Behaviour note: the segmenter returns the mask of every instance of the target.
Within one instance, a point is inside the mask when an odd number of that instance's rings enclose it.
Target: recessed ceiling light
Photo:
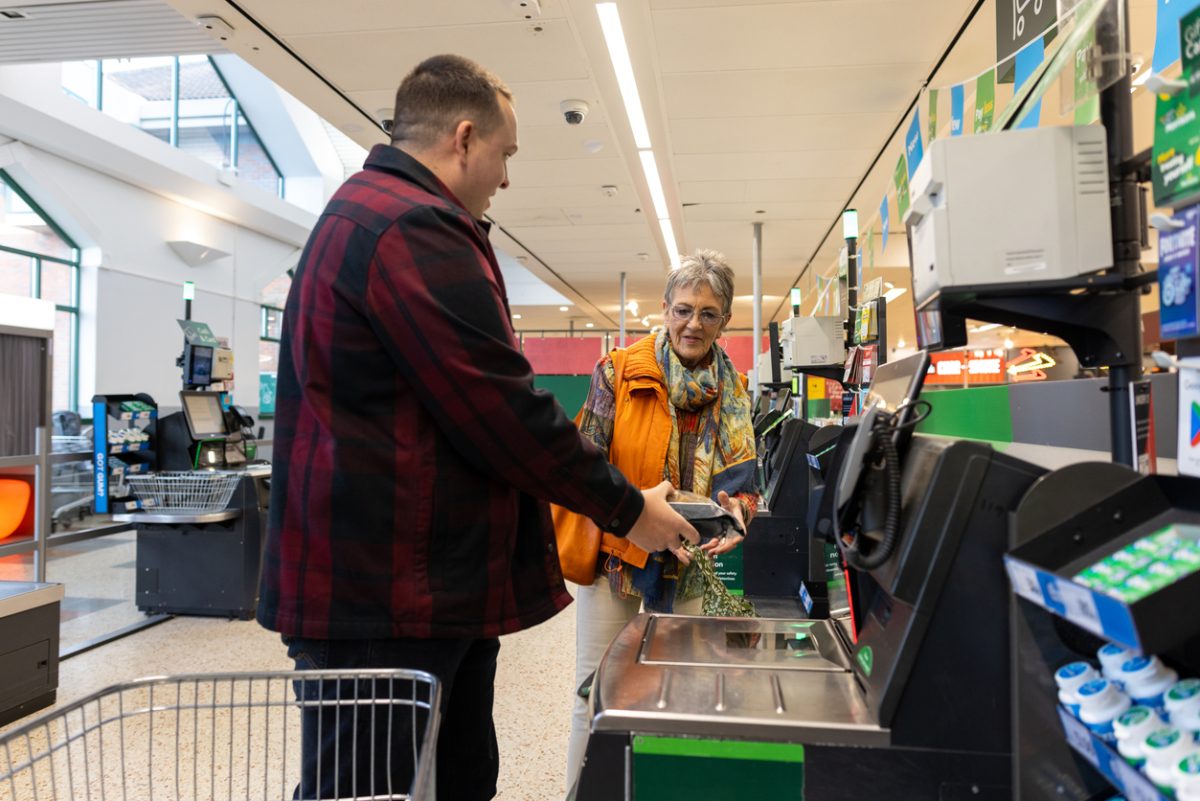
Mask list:
[[[588,321],[585,325],[586,328],[593,328],[595,323],[589,322]]]
[[[565,312],[569,311],[569,307],[567,306],[560,306],[559,309],[561,312]]]
[[[515,313],[511,315],[513,319],[522,319],[522,315],[518,313]]]

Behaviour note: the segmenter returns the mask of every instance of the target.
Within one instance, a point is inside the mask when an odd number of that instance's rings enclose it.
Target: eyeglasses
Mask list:
[[[708,309],[696,311],[691,307],[683,305],[673,305],[667,309],[667,317],[679,322],[688,322],[694,317],[698,317],[702,327],[711,328],[715,327],[725,320],[725,316]]]

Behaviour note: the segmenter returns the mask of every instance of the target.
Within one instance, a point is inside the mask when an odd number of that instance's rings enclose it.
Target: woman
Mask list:
[[[741,377],[716,341],[731,319],[733,273],[720,253],[702,249],[683,259],[667,280],[662,307],[666,329],[602,358],[593,373],[589,395],[575,420],[581,431],[639,488],[653,487],[666,478],[674,487],[712,497],[741,521],[743,531],[756,510],[758,498],[754,488],[756,458],[750,399]],[[647,611],[700,615],[702,582],[683,547],[651,555],[622,539],[600,532],[590,520],[555,506],[555,524],[564,576],[580,585],[576,596],[577,634],[576,688],[595,671],[604,651],[620,629],[644,607]],[[568,755],[568,788],[575,782],[586,746],[589,727],[587,701],[576,697]],[[737,548],[741,534],[707,542],[701,547],[710,558]]]

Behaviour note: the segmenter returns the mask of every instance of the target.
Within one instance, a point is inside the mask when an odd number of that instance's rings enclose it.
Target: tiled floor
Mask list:
[[[572,692],[574,628],[573,607],[548,622],[528,631],[503,638],[496,685],[495,718],[501,756],[498,798],[507,801],[546,801],[565,797],[564,769]],[[59,708],[111,685],[146,676],[209,672],[287,670],[292,666],[277,635],[260,628],[256,623],[209,618],[178,618],[64,661],[60,667]],[[79,615],[76,620],[109,612],[110,606]],[[121,546],[106,550],[118,554]],[[0,782],[0,799],[6,800]],[[88,605],[81,600],[76,609]]]

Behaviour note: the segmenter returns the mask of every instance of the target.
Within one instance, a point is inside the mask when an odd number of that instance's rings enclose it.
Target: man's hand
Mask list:
[[[692,543],[697,543],[700,537],[692,525],[669,505],[667,498],[672,489],[670,481],[664,481],[655,487],[643,491],[644,509],[633,526],[626,535],[626,539],[646,551],[653,552],[678,548],[681,537]]]
[[[745,526],[741,504],[736,500],[732,498],[724,491],[719,491],[717,499],[719,504],[733,515],[740,530],[739,532],[712,539],[700,546],[705,551],[711,556],[716,556],[731,551],[739,545],[744,538]]]

